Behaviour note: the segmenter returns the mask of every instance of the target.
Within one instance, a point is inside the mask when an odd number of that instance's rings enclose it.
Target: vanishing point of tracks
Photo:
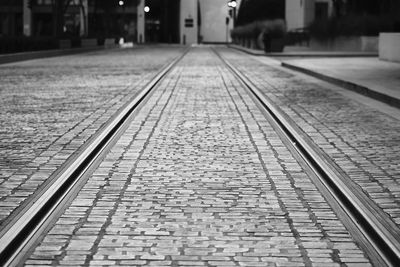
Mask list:
[[[400,266],[400,234],[397,230],[397,226],[363,193],[346,176],[303,132],[264,95],[257,88],[246,76],[239,71],[220,54],[217,49],[213,49],[214,53],[241,84],[262,109],[266,118],[285,142],[289,149],[303,160],[308,169],[313,172],[312,178],[314,183],[321,192],[351,233],[356,241],[369,256],[373,264],[377,266]],[[186,54],[185,53],[160,71],[152,81],[114,116],[107,125],[100,130],[82,150],[80,154],[72,159],[56,173],[56,179],[20,213],[12,221],[0,234],[0,265],[5,266],[19,265],[29,247],[35,244],[42,234],[49,226],[49,221],[54,220],[62,211],[65,203],[75,195],[76,195],[87,179],[87,173],[93,171],[95,163],[102,159],[126,129],[127,125],[151,96],[159,83],[164,79]]]

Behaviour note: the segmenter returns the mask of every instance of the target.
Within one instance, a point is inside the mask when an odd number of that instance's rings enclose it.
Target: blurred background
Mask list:
[[[378,50],[378,35],[382,32],[400,32],[400,1],[395,0],[235,0],[25,0],[0,0],[0,53],[92,46],[108,44],[129,43],[135,44],[146,43],[192,44],[203,43],[232,43],[254,49],[286,49],[299,50],[309,49],[318,50],[333,50],[340,49],[370,51]],[[342,48],[338,48],[336,43],[341,43]]]

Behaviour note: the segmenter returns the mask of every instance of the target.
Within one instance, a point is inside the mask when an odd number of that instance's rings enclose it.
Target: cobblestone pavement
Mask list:
[[[147,266],[371,266],[368,260],[318,191],[301,165],[294,157],[250,97],[210,50],[206,48],[194,48],[167,77],[92,175],[77,196],[25,262],[26,266],[47,265],[68,266],[75,265],[105,266],[110,265]]]
[[[370,90],[378,92],[396,99],[400,99],[400,64],[398,63],[381,60],[377,57],[368,57],[360,58],[349,57],[345,58],[314,58],[282,59],[285,63],[307,69],[313,72],[318,73],[341,80],[350,82],[370,89]]]
[[[236,52],[224,50],[224,56],[242,71],[256,86],[288,115],[303,131],[307,133],[318,146],[333,159],[350,178],[393,219],[396,224],[400,226],[400,120],[380,112],[373,108],[350,99],[334,91],[305,79],[301,78],[281,69],[267,65]]]
[[[41,186],[54,171],[83,144],[131,97],[150,80],[157,70],[177,56],[182,49],[174,48],[148,48],[142,49],[113,50],[69,56],[28,61],[0,66],[0,228],[9,215]]]

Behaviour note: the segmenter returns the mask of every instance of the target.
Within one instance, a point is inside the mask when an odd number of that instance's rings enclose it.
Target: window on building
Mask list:
[[[52,0],[36,0],[37,4],[40,5],[51,5],[52,4]]]
[[[315,5],[315,18],[318,19],[323,19],[328,18],[328,8],[329,10],[328,3],[326,2],[316,2]]]

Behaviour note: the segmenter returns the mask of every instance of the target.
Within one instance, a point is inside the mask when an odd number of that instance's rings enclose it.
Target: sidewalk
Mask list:
[[[246,49],[246,52],[256,55],[262,55],[278,57],[281,62],[282,66],[300,71],[359,93],[396,107],[400,109],[400,64],[392,62],[382,61],[368,53],[346,52],[342,53],[338,52],[300,52],[296,54],[295,52],[266,54],[262,51],[259,51]]]
[[[261,56],[268,56],[282,58],[292,58],[307,57],[305,58],[314,57],[356,57],[354,56],[363,57],[377,57],[378,54],[375,52],[363,52],[329,51],[311,51],[307,50],[301,51],[295,51],[275,52],[267,53],[262,50],[253,49],[233,44],[230,44],[229,47],[237,49],[252,55]]]
[[[321,58],[284,60],[282,63],[283,66],[300,71],[341,86],[345,88],[362,94],[393,106],[400,108],[400,64],[391,62],[382,61],[377,58],[363,58],[359,57],[351,58],[340,58]]]

